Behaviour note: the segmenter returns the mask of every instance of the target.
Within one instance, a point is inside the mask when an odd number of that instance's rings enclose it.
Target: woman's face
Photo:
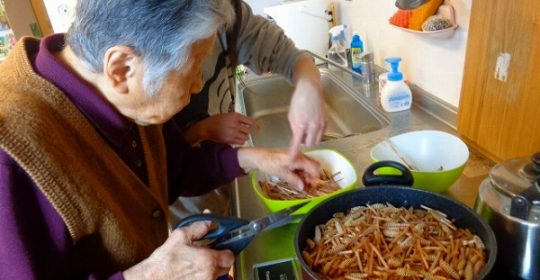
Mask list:
[[[160,90],[153,96],[149,98],[142,84],[142,74],[138,71],[137,88],[136,93],[134,96],[134,116],[127,116],[134,120],[138,125],[145,125],[160,124],[167,121],[189,104],[191,95],[199,92],[203,89],[202,72],[203,61],[210,55],[213,49],[216,37],[214,34],[213,36],[199,41],[192,46],[190,58],[184,67],[180,70],[171,72],[166,78]]]

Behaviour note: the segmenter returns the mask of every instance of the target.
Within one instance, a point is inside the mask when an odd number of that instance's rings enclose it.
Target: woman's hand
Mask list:
[[[259,129],[259,126],[255,120],[239,113],[232,112],[230,113],[224,113],[208,117],[198,122],[186,131],[184,135],[187,142],[193,145],[205,140],[210,140],[219,143],[242,145],[248,139],[251,129],[254,128]]]
[[[320,83],[320,74],[313,60],[310,56],[303,56],[295,66],[293,76],[293,80],[295,84],[295,90],[291,102],[288,117],[292,132],[292,138],[290,146],[290,152],[293,157],[297,155],[300,150],[301,143],[309,147],[319,143],[327,124],[327,119],[324,100]]]
[[[227,274],[234,261],[234,256],[230,250],[218,251],[193,245],[192,242],[198,240],[208,233],[211,224],[207,222],[196,222],[186,227],[175,229],[163,245],[156,249],[147,259],[123,272],[123,275],[126,280],[135,279],[203,279],[214,280],[219,276]]]
[[[308,157],[301,153],[292,158],[288,152],[284,150],[255,148],[241,148],[238,152],[238,159],[241,167],[247,172],[248,172],[256,168],[267,174],[276,176],[301,189],[304,188],[305,183],[311,184],[315,180],[319,178],[320,164],[315,160]]]

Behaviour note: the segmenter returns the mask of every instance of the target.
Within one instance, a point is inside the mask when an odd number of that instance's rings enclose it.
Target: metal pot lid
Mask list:
[[[509,160],[509,161],[502,162],[493,167],[490,173],[490,180],[492,184],[497,190],[510,197],[512,197],[525,191],[534,183],[535,178],[540,175],[540,153],[536,153],[531,157],[527,157]]]
[[[489,176],[491,184],[497,191],[510,200],[510,214],[515,217],[527,220],[532,209],[540,207],[540,153],[536,153],[531,157],[514,159],[497,164],[491,171]]]

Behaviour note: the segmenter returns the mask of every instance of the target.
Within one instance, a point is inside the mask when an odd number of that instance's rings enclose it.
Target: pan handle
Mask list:
[[[412,174],[407,167],[400,163],[395,161],[379,161],[370,165],[365,171],[362,178],[363,184],[367,187],[369,186],[386,185],[412,186],[414,180]],[[383,167],[390,167],[398,170],[402,173],[399,175],[393,175],[387,174],[383,175],[375,174],[376,170]]]

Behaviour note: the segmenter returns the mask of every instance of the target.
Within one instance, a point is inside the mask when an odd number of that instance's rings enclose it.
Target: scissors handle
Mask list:
[[[223,250],[227,249],[232,251],[234,255],[238,255],[250,242],[253,238],[253,236],[249,237],[240,238],[231,242],[227,242],[229,232],[249,223],[248,221],[241,219],[210,214],[196,214],[185,218],[177,224],[176,228],[187,226],[192,223],[200,221],[210,221],[218,225],[218,227],[207,234],[201,240],[214,240],[208,245],[212,248],[218,250]]]

